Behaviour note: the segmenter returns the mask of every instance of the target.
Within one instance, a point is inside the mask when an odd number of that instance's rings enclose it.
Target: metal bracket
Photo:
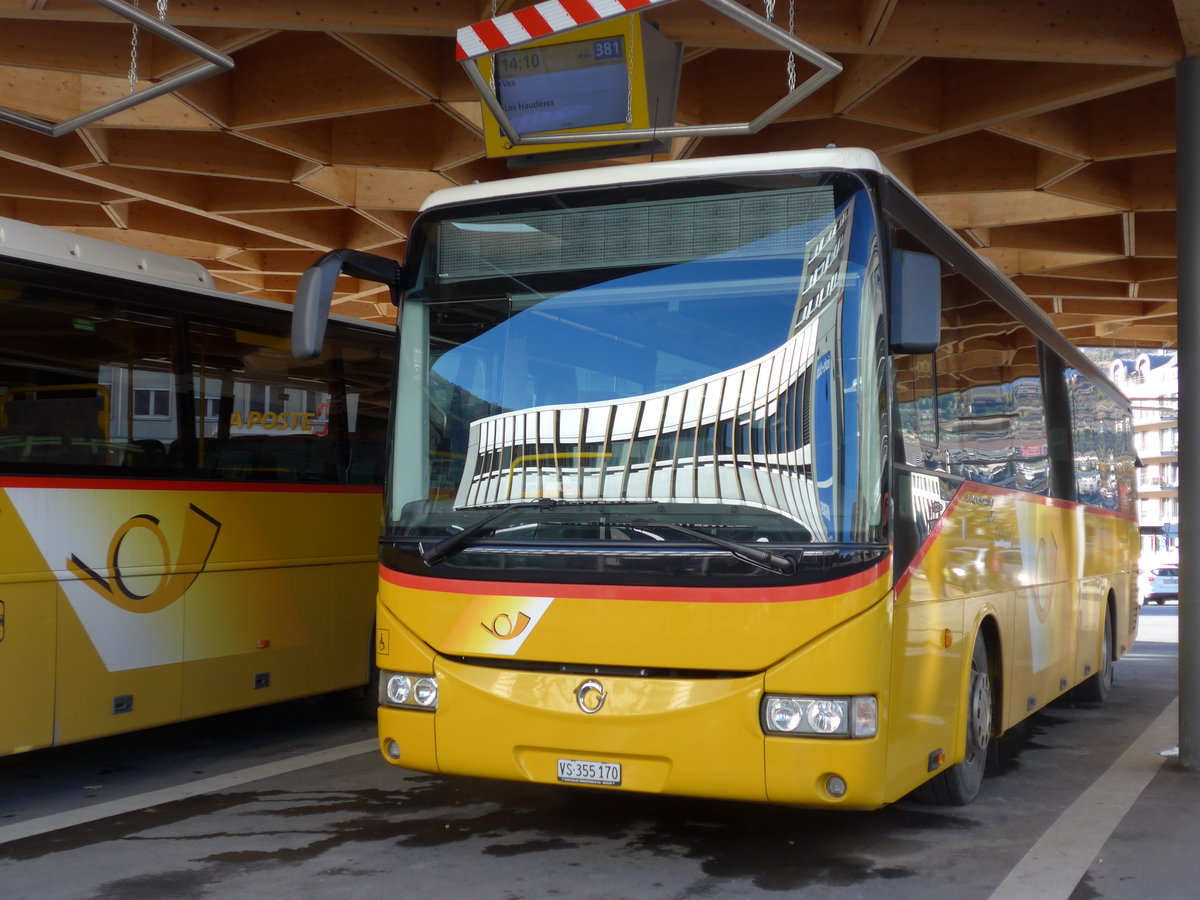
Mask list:
[[[676,0],[624,0],[620,3],[594,0],[590,3],[594,16],[581,21],[574,20],[559,0],[547,0],[522,10],[459,29],[457,59],[508,140],[514,145],[558,144],[564,142],[636,141],[661,139],[748,135],[755,134],[841,72],[843,66],[831,57],[733,0],[700,0],[710,7],[817,67],[818,71],[754,119],[740,123],[579,132],[519,135],[504,111],[495,92],[483,77],[475,60],[498,50],[521,46],[557,33],[670,3]],[[528,22],[539,23],[530,29]]]
[[[182,49],[192,53],[206,61],[200,65],[59,124],[53,124],[44,120],[0,107],[0,121],[24,127],[47,136],[59,137],[101,119],[233,68],[235,63],[230,57],[189,36],[122,0],[93,0],[91,1]]]

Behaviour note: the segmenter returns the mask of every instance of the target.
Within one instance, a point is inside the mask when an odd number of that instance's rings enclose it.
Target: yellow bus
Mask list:
[[[338,318],[320,358],[300,363],[289,353],[290,306],[217,292],[207,271],[196,263],[0,218],[0,686],[0,756],[291,698],[364,686],[369,679],[394,328]]]
[[[450,188],[429,198],[413,227],[405,267],[333,256],[311,268],[297,297],[296,353],[317,352],[321,311],[336,271],[372,269],[401,294],[396,389],[381,552],[376,659],[380,672],[379,746],[397,767],[541,783],[863,810],[918,792],[938,802],[964,804],[975,798],[996,737],[1066,691],[1103,700],[1137,626],[1134,460],[1128,403],[1013,284],[971,250],[864,150],[834,149],[653,163]]]

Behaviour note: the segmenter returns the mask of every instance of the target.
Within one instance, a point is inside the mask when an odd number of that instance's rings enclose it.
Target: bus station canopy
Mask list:
[[[1077,345],[1176,347],[1175,66],[1200,48],[1200,0],[794,0],[769,5],[745,4],[838,61],[843,71],[755,135],[676,138],[660,157],[695,157],[829,146],[866,146],[972,245],[1018,283]],[[232,68],[56,137],[0,121],[0,215],[195,259],[207,267],[223,290],[289,301],[302,269],[325,250],[344,246],[398,257],[417,208],[435,188],[543,171],[546,166],[516,170],[485,155],[479,95],[454,57],[459,28],[533,4],[416,0],[408,5],[359,0],[265,0],[198,4],[175,1],[142,9],[233,60]],[[64,122],[129,94],[131,61],[139,89],[170,79],[197,62],[189,51],[143,28],[134,42],[131,24],[90,0],[0,0],[0,64],[7,110],[52,122]],[[788,89],[787,55],[780,47],[696,0],[679,0],[648,12],[662,33],[685,47],[676,124],[689,125],[740,121],[777,101]],[[334,311],[384,322],[395,317],[386,294],[376,285],[344,278]],[[565,166],[624,165],[618,159]],[[798,60],[801,82],[813,69]]]

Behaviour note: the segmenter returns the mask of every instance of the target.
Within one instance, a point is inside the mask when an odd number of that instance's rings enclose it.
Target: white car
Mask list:
[[[1163,605],[1167,599],[1178,600],[1178,565],[1160,565],[1150,568],[1141,578],[1141,594],[1143,605],[1152,602]]]

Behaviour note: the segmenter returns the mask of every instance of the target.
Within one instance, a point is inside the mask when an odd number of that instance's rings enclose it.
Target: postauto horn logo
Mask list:
[[[156,612],[172,604],[184,594],[204,569],[215,545],[222,523],[190,503],[179,549],[172,560],[169,545],[156,517],[148,514],[134,515],[117,529],[109,546],[106,574],[85,562],[77,554],[72,554],[66,564],[68,569],[102,597],[122,609],[136,613]],[[131,567],[139,571],[137,575],[129,575],[129,566],[122,572],[122,549],[127,539],[136,532],[146,532],[161,551],[161,565],[147,565],[145,559],[139,559]],[[153,576],[143,574],[147,568],[159,573],[158,583],[148,592],[135,591],[132,585],[151,580]],[[199,564],[182,565],[183,560],[199,560]]]

